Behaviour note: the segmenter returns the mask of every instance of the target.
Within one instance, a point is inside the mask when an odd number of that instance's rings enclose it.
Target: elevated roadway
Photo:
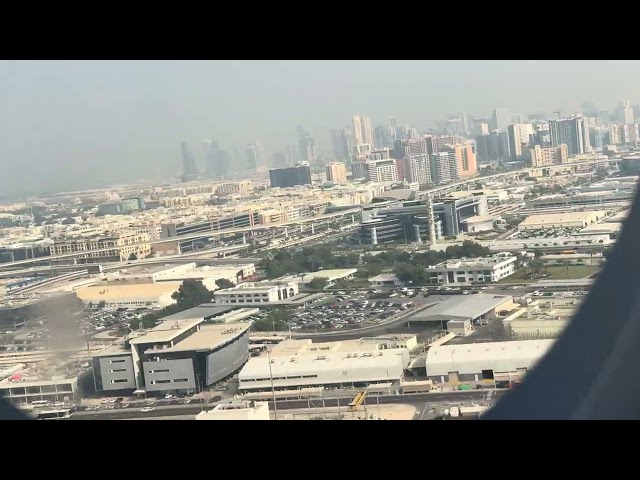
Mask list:
[[[423,405],[427,403],[460,404],[471,402],[478,402],[495,401],[505,394],[508,390],[485,390],[454,391],[450,392],[436,392],[396,395],[372,395],[367,398],[367,405],[380,404],[392,404]],[[152,412],[142,413],[139,407],[123,409],[75,412],[69,420],[113,420],[154,419],[158,418],[194,416],[204,410],[210,409],[214,405],[201,405],[195,402],[185,405],[155,407]],[[347,406],[352,399],[353,395],[337,398],[326,397],[307,400],[284,400],[276,402],[277,411],[308,408],[310,404],[317,407],[323,403],[325,407],[332,407]],[[269,400],[269,408],[273,410],[273,402]]]

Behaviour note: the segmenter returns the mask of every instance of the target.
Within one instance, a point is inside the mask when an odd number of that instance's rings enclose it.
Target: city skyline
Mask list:
[[[355,115],[371,118],[371,128],[389,125],[391,118],[422,131],[460,111],[470,120],[476,115],[490,116],[498,108],[521,114],[561,111],[567,114],[580,111],[586,101],[610,112],[622,107],[622,116],[629,115],[629,104],[620,106],[622,98],[637,104],[633,73],[640,70],[638,62],[425,61],[415,62],[316,61],[286,62],[109,62],[1,61],[5,110],[0,115],[3,137],[0,167],[5,173],[0,181],[0,191],[9,194],[29,190],[57,190],[95,187],[139,178],[162,179],[181,175],[180,141],[196,146],[198,169],[205,170],[205,155],[200,153],[201,138],[215,138],[221,149],[242,152],[253,138],[264,142],[266,159],[297,141],[295,125],[303,125],[315,142],[317,156],[333,160],[330,131],[350,126]],[[424,88],[413,90],[436,65],[452,73],[473,69],[473,83],[468,75],[432,77]],[[400,65],[408,72],[393,84],[378,81],[379,75]],[[25,165],[29,165],[28,182],[15,182],[25,177]]]

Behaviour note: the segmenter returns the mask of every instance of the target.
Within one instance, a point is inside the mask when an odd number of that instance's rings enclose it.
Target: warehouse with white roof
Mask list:
[[[239,390],[246,392],[271,390],[273,384],[274,389],[294,389],[308,387],[333,387],[340,388],[365,387],[371,384],[389,382],[399,385],[405,369],[409,363],[409,350],[405,348],[395,348],[381,349],[377,343],[358,341],[330,342],[314,344],[309,340],[287,340],[274,347],[269,355],[250,358],[239,374]]]
[[[546,353],[554,342],[551,338],[542,340],[513,341],[503,342],[479,343],[460,345],[443,345],[430,348],[426,358],[426,368],[427,376],[435,382],[475,381],[488,380],[500,381],[505,380],[514,380],[521,377],[537,363]]]

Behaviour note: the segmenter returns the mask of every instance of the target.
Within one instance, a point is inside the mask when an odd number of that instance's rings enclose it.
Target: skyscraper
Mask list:
[[[488,141],[489,137],[488,133],[483,135],[479,135],[475,137],[476,151],[477,158],[482,161],[486,161],[490,159],[488,151]]]
[[[457,159],[454,152],[438,152],[430,155],[430,168],[432,181],[437,184],[443,184],[458,180],[460,177]]]
[[[375,128],[375,148],[394,148],[395,136],[395,130],[390,126],[386,126],[382,125]]]
[[[459,144],[457,145],[448,145],[443,148],[443,151],[447,152],[451,152],[455,155],[458,165],[458,173],[459,177],[470,177],[477,174],[477,164],[476,157],[471,144]]]
[[[294,165],[296,162],[296,158],[294,154],[294,149],[292,145],[285,145],[285,149],[284,150],[286,165]]]
[[[591,152],[590,141],[588,129],[583,117],[578,116],[569,119],[557,120],[550,120],[549,127],[552,146],[558,146],[562,144],[567,145],[569,155],[578,155]]]
[[[429,154],[425,153],[411,154],[404,158],[404,171],[403,169],[404,176],[409,183],[418,183],[419,185],[432,183]]]
[[[332,144],[334,157],[339,160],[348,161],[351,159],[353,148],[353,137],[351,131],[348,129],[345,128],[341,129],[336,129],[332,130]]]
[[[246,150],[248,168],[251,170],[257,170],[259,167],[264,166],[264,150],[262,144],[258,139],[253,142],[248,144]]]
[[[418,137],[420,138],[413,139],[397,140],[395,143],[395,148],[396,156],[406,157],[405,156],[421,154],[429,154],[434,153],[434,148],[433,137]]]
[[[371,182],[389,182],[398,181],[398,170],[394,159],[378,159],[376,160],[357,161],[352,163],[352,173],[354,179],[364,179]]]
[[[276,187],[287,188],[297,186],[309,185],[312,183],[310,170],[309,166],[303,165],[299,165],[297,166],[269,170],[270,182],[271,187],[278,188]]]
[[[216,157],[218,149],[219,148],[217,142],[210,140],[204,140],[204,144],[205,172],[207,176],[212,177],[216,176],[217,172],[216,163]]]
[[[347,172],[345,164],[342,162],[331,162],[326,165],[326,177],[327,181],[339,184],[344,184],[347,180]]]
[[[215,153],[215,166],[214,173],[215,177],[227,177],[229,173],[232,163],[231,158],[228,151],[223,149],[217,149]]]
[[[512,158],[517,158],[521,157],[529,144],[530,130],[532,134],[532,129],[526,124],[520,124],[509,125],[508,129],[507,129],[510,153]]]
[[[632,124],[634,120],[634,113],[629,101],[628,100],[620,101],[619,106],[617,110],[617,120],[621,123],[628,124]]]
[[[509,137],[507,131],[494,130],[488,135],[477,136],[475,139],[478,156],[482,161],[505,159],[510,157]]]
[[[543,148],[538,145],[534,146],[534,148],[528,150],[531,165],[535,167],[547,166],[549,165],[566,163],[568,159],[568,150],[566,145],[563,144],[556,147]]]
[[[183,172],[182,179],[183,182],[193,181],[193,180],[197,179],[198,174],[195,157],[190,150],[187,142],[184,140],[181,144],[182,162],[182,168]]]
[[[466,136],[467,135],[469,134],[470,128],[467,116],[465,112],[461,112],[460,114],[460,118],[462,125],[462,134]]]
[[[502,108],[498,108],[493,111],[493,117],[494,129],[502,130],[506,130],[507,127],[512,123],[511,118],[511,114],[509,109]]]
[[[315,141],[313,137],[306,130],[301,127],[298,127],[298,136],[300,152],[300,156],[301,160],[311,163],[315,163],[316,158],[315,145]]]
[[[354,144],[357,145],[364,144],[368,144],[374,147],[374,134],[371,121],[369,117],[365,116],[354,116],[352,119]]]

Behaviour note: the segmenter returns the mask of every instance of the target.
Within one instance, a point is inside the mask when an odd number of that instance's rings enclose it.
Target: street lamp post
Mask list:
[[[275,392],[274,383],[271,364],[271,354],[269,350],[267,350],[267,354],[269,367],[269,373],[271,386],[272,394],[274,409],[274,418],[276,421],[278,416],[277,407],[276,396]]]

